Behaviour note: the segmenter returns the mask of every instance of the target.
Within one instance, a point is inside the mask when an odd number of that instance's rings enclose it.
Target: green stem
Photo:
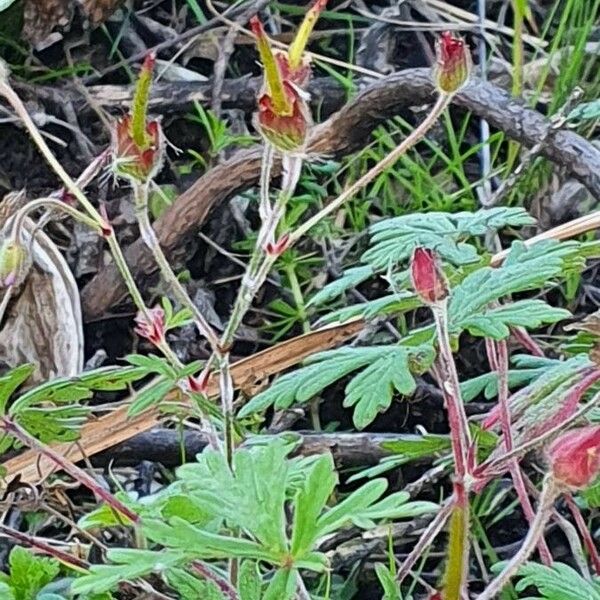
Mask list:
[[[214,353],[220,354],[219,339],[211,326],[193,302],[173,271],[160,246],[158,239],[149,219],[148,208],[148,188],[147,184],[134,183],[135,209],[141,236],[157,263],[163,277],[172,289],[174,294],[181,304],[190,311],[199,333],[207,339]]]
[[[310,325],[307,314],[304,299],[296,272],[293,264],[287,264],[284,269],[289,281],[292,294],[298,313],[299,318],[302,323],[302,328],[304,333],[308,333],[310,330]]]
[[[423,138],[429,129],[433,126],[452,99],[452,95],[440,94],[430,113],[395,149],[343,192],[334,200],[306,221],[290,234],[289,246],[297,242],[304,234],[355,195],[386,169],[392,166],[398,159]]]

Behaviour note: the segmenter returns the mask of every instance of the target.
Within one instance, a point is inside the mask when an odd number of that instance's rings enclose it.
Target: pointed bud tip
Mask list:
[[[264,28],[260,19],[256,14],[249,20],[252,32],[255,36],[260,37],[264,37],[265,33]]]
[[[155,66],[156,62],[156,54],[154,51],[150,51],[146,56],[142,65],[142,70],[149,72],[152,72]]]
[[[435,73],[436,84],[440,92],[447,93],[453,93],[459,90],[467,81],[470,74],[471,66],[471,58],[469,50],[463,39],[453,35],[451,32],[447,31],[442,33],[436,44],[436,61],[437,61]]]
[[[0,243],[0,287],[8,287],[18,285],[24,281],[31,266],[31,258],[27,249],[20,241],[7,238]]]

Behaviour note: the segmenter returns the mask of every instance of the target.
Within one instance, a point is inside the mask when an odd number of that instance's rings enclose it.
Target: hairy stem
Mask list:
[[[396,581],[400,584],[408,574],[418,559],[422,557],[424,552],[433,542],[443,528],[450,517],[455,503],[455,497],[453,496],[443,504],[418,540],[413,549],[405,559],[400,567],[396,576]]]
[[[600,556],[595,542],[591,535],[588,527],[579,508],[575,502],[572,494],[568,493],[564,495],[566,503],[573,517],[578,530],[583,540],[586,549],[589,555],[595,574],[600,576]]]
[[[7,79],[3,81],[0,77],[0,95],[3,96],[16,112],[43,156],[63,183],[68,191],[72,193],[92,218],[100,224],[103,222],[102,217],[87,198],[80,188],[67,173],[52,152],[30,116],[18,95],[14,92]]]
[[[457,481],[462,484],[467,473],[467,455],[472,442],[460,389],[460,385],[456,366],[452,352],[448,330],[447,315],[447,298],[432,307],[437,334],[440,357],[442,381],[439,382],[445,399],[450,429]]]
[[[547,475],[544,480],[542,490],[539,498],[538,509],[523,543],[517,552],[508,563],[503,570],[485,589],[481,594],[476,597],[476,600],[492,600],[498,597],[501,591],[504,587],[518,571],[532,553],[538,543],[540,538],[543,534],[545,526],[551,516],[553,504],[557,494],[557,489],[554,480],[551,475]]]
[[[500,409],[500,419],[503,441],[506,452],[510,452],[514,448],[509,400],[508,375],[508,352],[506,340],[500,340],[490,344],[489,351],[496,356],[490,363],[494,362],[498,375],[498,398]],[[526,487],[517,457],[509,462],[509,468],[514,487],[526,518],[530,525],[533,521],[535,515]],[[552,565],[552,555],[542,535],[538,547],[542,561],[546,565]]]
[[[455,484],[454,497],[454,503],[450,517],[447,555],[443,581],[444,600],[461,600],[466,594],[469,557],[469,503],[464,487],[460,484]]]
[[[181,304],[190,311],[199,333],[208,340],[213,351],[218,354],[220,351],[219,340],[217,335],[206,319],[192,301],[185,289],[178,280],[161,248],[157,237],[149,219],[148,208],[148,185],[134,183],[135,209],[136,215],[140,229],[140,235],[153,255],[164,278]]]
[[[199,575],[208,581],[210,581],[215,584],[228,600],[239,600],[239,595],[233,586],[224,578],[215,573],[215,572],[203,563],[199,561],[196,561],[191,564],[193,570]]]
[[[404,154],[425,136],[427,132],[436,122],[451,101],[452,95],[441,94],[429,114],[395,149],[343,192],[334,200],[302,224],[290,234],[290,245],[294,244],[310,229],[336,210],[365,187],[384,171],[391,166]]]

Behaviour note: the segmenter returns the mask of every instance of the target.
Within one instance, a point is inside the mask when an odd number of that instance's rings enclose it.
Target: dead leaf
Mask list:
[[[0,327],[0,361],[12,368],[25,363],[32,363],[37,367],[27,384],[36,384],[58,376],[72,377],[83,369],[83,328],[78,288],[66,261],[48,236],[36,227],[32,220],[26,219],[23,230],[23,238],[31,253],[33,263],[25,281],[14,293]]]

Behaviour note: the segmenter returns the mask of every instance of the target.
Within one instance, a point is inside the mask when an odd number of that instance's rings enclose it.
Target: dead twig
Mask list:
[[[409,69],[379,80],[364,90],[351,102],[314,130],[309,147],[310,154],[344,156],[364,146],[365,140],[374,128],[403,109],[431,101],[434,93],[429,69]],[[156,222],[154,226],[162,248],[173,261],[188,238],[196,233],[205,221],[210,210],[242,191],[256,185],[260,174],[261,148],[256,147],[239,151],[229,160],[215,167],[201,177],[168,208]],[[538,143],[552,125],[542,114],[525,106],[497,87],[475,79],[453,99],[455,103],[486,119],[491,125],[528,148]],[[584,184],[595,197],[600,198],[600,151],[589,142],[574,132],[559,130],[548,137],[548,142],[540,151],[540,155],[558,164]],[[115,265],[108,265],[85,286],[81,294],[86,319],[97,318],[124,299],[126,291]],[[155,263],[141,240],[129,246],[125,254],[134,273],[139,277],[148,275],[157,269]],[[280,163],[274,164],[274,177],[279,173]]]

